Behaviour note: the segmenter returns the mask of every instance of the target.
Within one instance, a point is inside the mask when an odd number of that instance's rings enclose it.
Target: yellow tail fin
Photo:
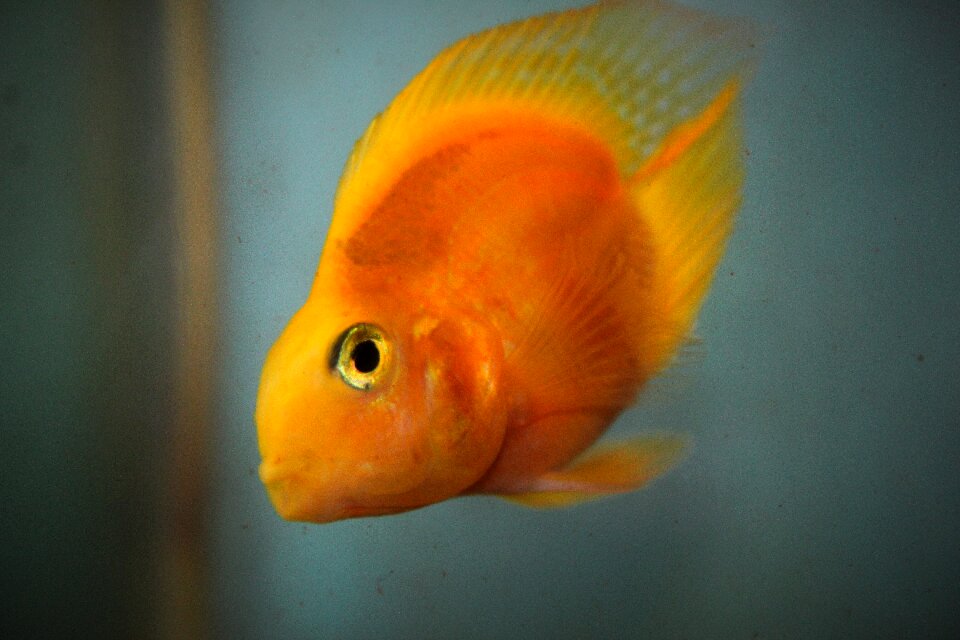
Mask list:
[[[656,257],[654,277],[655,296],[664,325],[647,346],[651,368],[655,370],[665,366],[679,344],[690,332],[696,313],[703,300],[731,229],[740,201],[744,173],[742,137],[739,124],[737,96],[740,82],[732,79],[701,113],[675,128],[631,180],[631,190],[650,235]]]

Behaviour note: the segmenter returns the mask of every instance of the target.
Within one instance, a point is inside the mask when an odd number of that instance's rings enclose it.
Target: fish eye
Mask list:
[[[365,323],[358,323],[345,330],[334,342],[330,360],[330,365],[340,376],[347,385],[360,390],[370,390],[382,379],[390,352],[390,347],[381,330],[376,326]]]

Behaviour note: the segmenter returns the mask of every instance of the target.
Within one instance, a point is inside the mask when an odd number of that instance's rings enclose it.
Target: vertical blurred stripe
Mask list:
[[[218,321],[216,276],[217,272],[216,164],[214,155],[208,19],[208,8],[205,0],[165,0],[164,7],[169,76],[170,113],[173,141],[173,169],[175,238],[173,253],[177,307],[174,336],[175,351],[174,416],[171,463],[167,468],[169,486],[166,504],[171,511],[166,521],[161,558],[160,636],[166,638],[199,638],[210,637],[207,531],[209,464],[215,378],[215,351]]]

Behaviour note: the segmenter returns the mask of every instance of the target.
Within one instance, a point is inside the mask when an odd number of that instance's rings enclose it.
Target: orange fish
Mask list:
[[[495,494],[532,506],[559,506],[636,489],[674,464],[685,448],[682,436],[646,436],[589,449],[650,378],[665,368],[689,335],[739,206],[744,167],[737,98],[755,64],[752,31],[745,24],[658,2],[621,2],[556,13],[498,27],[463,40],[442,52],[402,91],[356,144],[336,194],[333,219],[309,297],[271,349],[264,365],[256,409],[263,479],[277,512],[286,519],[318,522],[406,511],[464,494]]]

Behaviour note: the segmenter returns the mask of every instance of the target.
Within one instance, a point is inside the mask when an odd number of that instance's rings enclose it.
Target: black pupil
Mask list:
[[[356,370],[361,373],[369,373],[375,370],[379,364],[380,358],[379,350],[374,342],[370,340],[366,340],[357,344],[354,348],[351,355],[351,359]]]

